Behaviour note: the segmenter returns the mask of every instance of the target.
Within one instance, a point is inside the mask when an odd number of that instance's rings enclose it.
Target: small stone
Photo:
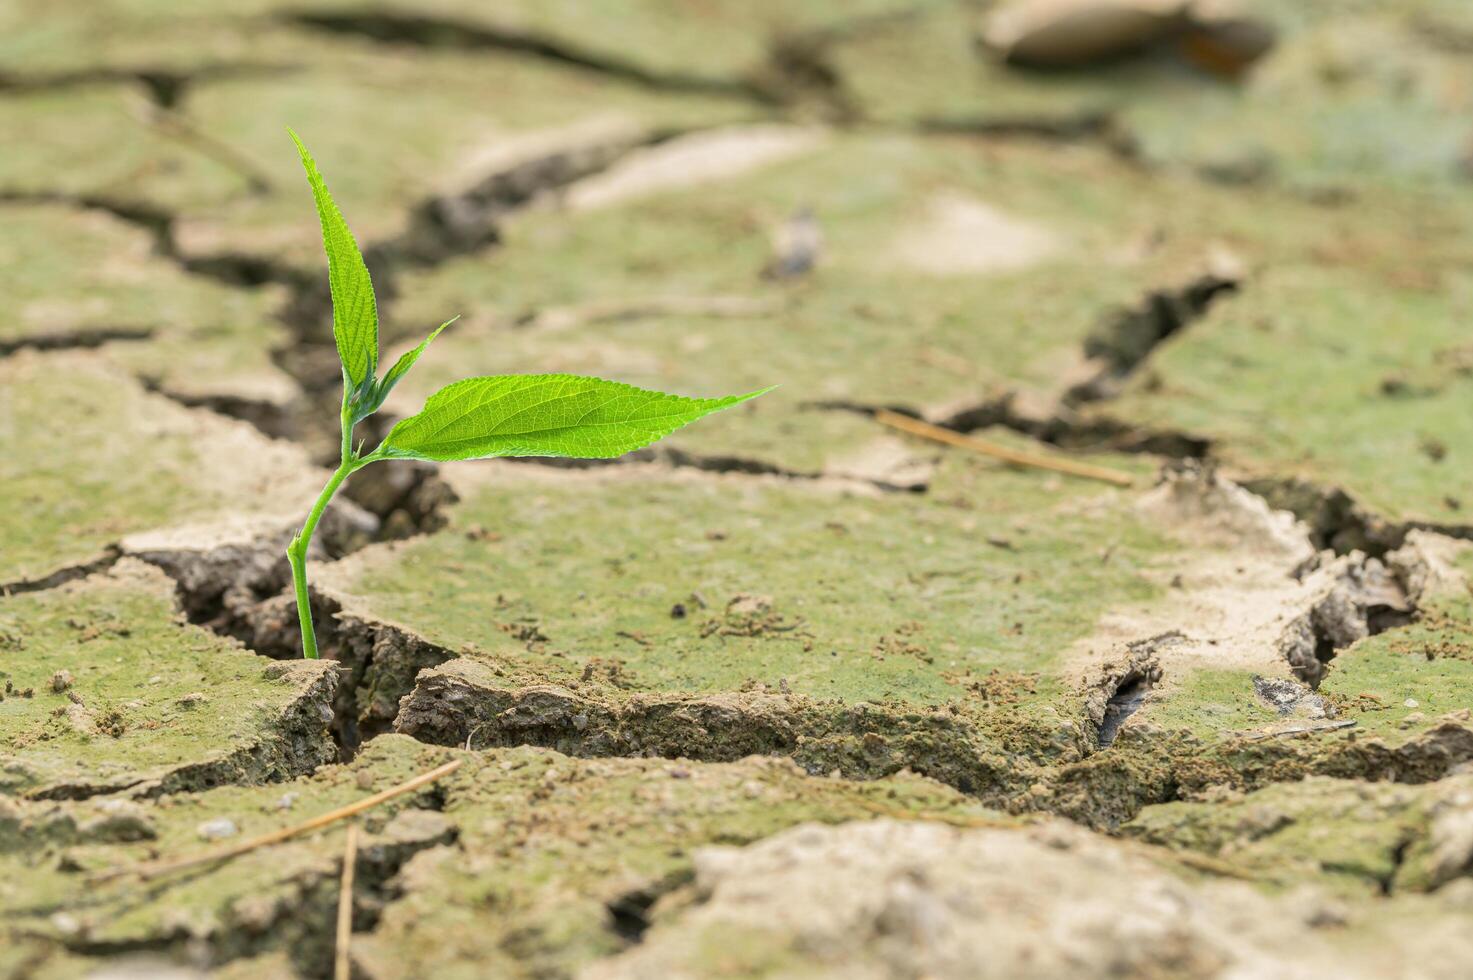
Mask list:
[[[1409,698],[1404,701],[1404,706],[1408,708],[1415,708],[1419,707],[1419,702],[1415,699]]]
[[[1425,714],[1421,712],[1411,712],[1403,718],[1398,726],[1403,729],[1409,729],[1425,721]]]
[[[50,682],[51,690],[56,693],[62,693],[72,686],[74,682],[73,675],[68,671],[64,669],[55,672],[52,676]]]
[[[356,778],[356,786],[361,790],[367,790],[372,788],[374,784],[374,778],[372,773],[366,770],[357,773]]]
[[[208,696],[201,692],[192,692],[177,699],[176,704],[187,709],[191,709],[207,703],[209,699]]]
[[[1325,929],[1342,927],[1346,925],[1349,919],[1348,912],[1342,904],[1331,900],[1307,902],[1304,914],[1304,922],[1308,927],[1316,929]]]
[[[74,915],[64,912],[59,912],[51,916],[50,923],[57,932],[64,936],[74,936],[82,931],[82,924]]]
[[[228,818],[222,817],[210,820],[200,824],[197,829],[198,835],[205,840],[219,840],[233,836],[238,833],[238,828],[234,821]]]
[[[288,792],[278,799],[276,803],[276,808],[283,811],[291,809],[300,794],[293,792]]]

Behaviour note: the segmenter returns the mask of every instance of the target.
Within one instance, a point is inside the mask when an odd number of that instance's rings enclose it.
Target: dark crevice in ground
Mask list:
[[[1357,550],[1377,559],[1403,545],[1409,527],[1388,521],[1365,508],[1341,488],[1319,486],[1291,477],[1263,477],[1239,481],[1243,487],[1267,501],[1271,507],[1292,513],[1308,527],[1312,543],[1319,549],[1329,549],[1341,556]]]
[[[872,417],[882,410],[926,421],[941,428],[968,434],[994,427],[1005,429],[1063,450],[1155,455],[1173,459],[1207,459],[1211,449],[1209,441],[1183,433],[1151,430],[1093,414],[1084,417],[1064,406],[1050,416],[1027,415],[1016,411],[1017,394],[1009,393],[957,409],[939,418],[928,418],[915,406],[892,404],[868,404],[846,400],[807,403],[805,407],[818,410],[841,411]]]
[[[900,492],[921,493],[927,489],[924,483],[896,483],[878,479],[817,471],[792,470],[764,460],[726,454],[700,454],[669,446],[658,445],[631,452],[615,459],[578,459],[547,457],[514,457],[505,459],[507,463],[555,469],[581,470],[614,468],[633,465],[655,463],[678,469],[688,469],[711,473],[767,476],[799,482],[829,481],[865,485],[883,492]]]
[[[295,441],[297,436],[297,417],[292,407],[265,400],[222,394],[188,394],[171,389],[158,378],[147,374],[141,374],[138,379],[145,389],[191,409],[200,409],[248,423],[264,435],[282,441]]]
[[[694,869],[682,868],[663,877],[620,895],[607,903],[608,923],[611,930],[626,942],[632,944],[640,942],[651,923],[650,914],[652,908],[660,899],[694,882]]]
[[[58,570],[39,579],[27,579],[6,583],[0,583],[0,597],[49,590],[98,572],[105,571],[118,561],[122,554],[117,548],[109,548],[103,555],[90,562]]]
[[[241,904],[226,911],[223,920],[208,930],[208,942],[191,939],[191,931],[181,929],[130,940],[91,938],[84,929],[58,938],[60,945],[75,955],[104,958],[143,954],[182,959],[212,970],[242,959],[284,950],[297,976],[324,980],[333,975],[337,912],[340,894],[340,868],[310,867],[296,870],[277,884],[285,890],[278,900],[266,906]],[[377,927],[387,906],[404,895],[397,876],[413,856],[434,847],[453,847],[460,833],[450,820],[410,822],[406,832],[364,839],[357,853],[353,894],[352,931],[367,934]],[[207,868],[141,885],[142,897],[155,900],[171,889],[210,872]],[[433,794],[420,792],[399,814],[436,809]],[[103,891],[91,904],[114,900]]]
[[[181,105],[190,87],[196,83],[225,79],[271,75],[297,69],[296,65],[255,62],[220,62],[195,67],[186,71],[152,66],[91,68],[51,72],[13,73],[0,70],[0,92],[28,93],[50,91],[106,84],[132,83],[141,86],[145,94],[154,105],[167,109],[176,109]]]
[[[1152,684],[1144,674],[1133,672],[1120,681],[1108,699],[1098,731],[1098,744],[1101,749],[1108,748],[1115,739],[1121,727],[1127,719],[1142,707]]]
[[[1080,412],[1082,406],[1109,400],[1159,345],[1205,314],[1220,297],[1238,289],[1243,275],[1228,262],[1216,263],[1223,267],[1207,271],[1178,286],[1150,290],[1135,304],[1106,312],[1081,346],[1089,370],[1087,379],[1072,386],[1044,412],[1019,411],[1019,391],[1005,392],[956,409],[939,418],[929,418],[914,405],[870,404],[852,401],[828,401],[809,403],[810,408],[846,411],[871,416],[883,409],[966,434],[996,425],[1061,449],[1151,454],[1174,459],[1207,459],[1211,453],[1210,441],[1187,433],[1152,429],[1123,422],[1098,411]]]
[[[353,35],[379,42],[449,50],[491,50],[524,54],[660,91],[724,95],[766,103],[775,101],[769,92],[753,82],[676,72],[657,72],[609,54],[593,51],[550,37],[437,16],[386,10],[362,10],[346,12],[298,11],[282,15],[287,22],[332,33]]]
[[[154,334],[154,329],[145,327],[98,327],[80,329],[8,340],[0,340],[0,358],[24,349],[39,350],[86,349],[96,348],[115,341],[136,341],[150,339]]]
[[[919,120],[917,127],[922,134],[965,135],[1002,139],[1013,138],[1069,142],[1092,140],[1101,142],[1119,155],[1128,155],[1129,142],[1111,113],[1099,111],[1086,111],[1062,116],[1030,115],[1005,116],[991,115],[935,117]]]
[[[1291,512],[1309,527],[1312,541],[1317,547],[1333,550],[1339,556],[1359,551],[1378,559],[1403,546],[1411,531],[1425,531],[1460,540],[1473,540],[1473,525],[1411,520],[1399,522],[1389,520],[1375,513],[1356,500],[1341,487],[1322,486],[1294,477],[1256,477],[1240,481],[1244,487],[1264,498],[1273,507]]]
[[[297,270],[262,257],[224,253],[202,256],[185,255],[178,247],[174,230],[176,214],[149,202],[125,199],[98,193],[27,192],[3,191],[0,195],[0,203],[33,204],[51,204],[106,213],[149,234],[155,254],[174,263],[188,273],[217,281],[232,287],[252,287],[274,283],[294,288],[307,288],[310,277]]]
[[[1107,749],[1115,741],[1127,719],[1143,707],[1151,690],[1160,683],[1163,673],[1160,663],[1160,652],[1187,640],[1181,631],[1173,630],[1125,644],[1123,659],[1106,665],[1101,676],[1090,684],[1084,698],[1084,712],[1093,731],[1093,745],[1087,747],[1095,751]]]
[[[1328,588],[1300,615],[1286,625],[1280,640],[1280,650],[1295,676],[1315,690],[1328,672],[1330,662],[1340,653],[1366,638],[1409,624],[1417,614],[1416,597],[1408,586],[1406,570],[1395,555],[1386,561],[1355,552],[1333,560],[1334,577]]]
[[[1165,341],[1207,313],[1217,299],[1237,290],[1243,278],[1237,270],[1214,270],[1205,272],[1178,287],[1151,290],[1136,304],[1108,312],[1084,341],[1083,354],[1099,368],[1091,378],[1072,387],[1063,399],[1067,405],[1106,400],[1114,396],[1124,381]]]
[[[427,14],[382,10],[361,10],[348,12],[299,11],[283,15],[289,23],[338,34],[349,34],[380,42],[446,50],[477,50],[522,54],[660,92],[698,94],[738,99],[771,108],[803,103],[820,105],[823,115],[838,122],[852,120],[859,114],[840,76],[828,61],[827,51],[845,32],[836,28],[778,35],[770,40],[764,59],[739,78],[649,68],[606,52],[600,52],[551,36]]]
[[[1417,842],[1415,837],[1410,835],[1397,842],[1392,851],[1390,867],[1381,872],[1375,873],[1374,878],[1381,896],[1391,896],[1395,889],[1395,881],[1403,866],[1413,845]]]

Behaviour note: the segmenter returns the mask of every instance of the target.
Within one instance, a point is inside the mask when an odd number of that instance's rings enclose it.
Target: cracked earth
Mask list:
[[[1124,58],[1061,69],[1058,35],[968,0],[556,6],[533,2],[251,0],[222,9],[112,0],[86,8],[18,0],[0,13],[0,260],[0,977],[330,977],[334,968],[343,826],[147,881],[117,872],[302,822],[458,759],[459,770],[362,815],[348,961],[354,977],[1463,977],[1473,956],[1473,498],[1473,345],[1466,331],[1473,289],[1473,16],[1452,0],[1240,4],[1232,17],[1172,2],[1105,1],[1133,42]],[[322,661],[302,662],[284,548],[336,460],[339,377],[317,226],[285,126],[312,145],[373,269],[390,357],[450,315],[462,315],[388,401],[379,433],[444,383],[474,374],[569,370],[692,395],[782,387],[622,460],[377,465],[357,473],[327,513],[310,559]],[[1029,454],[1112,469],[1121,486],[1013,465],[886,426],[892,415]]]

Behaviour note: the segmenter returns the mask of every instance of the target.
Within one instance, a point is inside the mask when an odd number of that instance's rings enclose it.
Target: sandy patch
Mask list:
[[[900,231],[888,252],[889,259],[907,268],[935,276],[954,276],[1004,272],[1030,267],[1058,253],[1063,245],[1061,237],[1049,229],[1007,214],[991,205],[955,192],[934,195],[917,219]]]
[[[728,179],[814,150],[828,138],[822,128],[781,125],[756,125],[720,129],[684,136],[629,155],[608,170],[570,185],[563,200],[570,210],[592,210],[660,191],[673,190]]]

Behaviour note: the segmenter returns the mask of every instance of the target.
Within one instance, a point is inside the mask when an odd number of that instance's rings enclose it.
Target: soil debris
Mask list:
[[[1326,934],[1310,925],[1320,901],[1266,895],[1240,882],[1188,880],[1167,871],[1162,860],[1065,823],[1050,821],[1024,829],[963,828],[883,819],[830,826],[809,823],[744,848],[707,848],[696,853],[693,884],[655,905],[653,923],[636,947],[585,971],[591,980],[708,973],[718,965],[727,973],[760,972],[761,964],[796,959],[835,976],[890,973],[941,978],[976,977],[979,962],[988,978],[1037,974],[1081,978],[1098,976],[1100,968],[1119,975],[1221,976],[1226,971],[1274,973],[1292,969],[1370,979],[1390,963],[1414,956],[1435,976],[1454,976],[1468,943],[1426,956],[1427,943],[1453,929],[1457,903],[1429,904],[1388,916],[1375,902],[1347,905],[1344,914],[1358,939],[1352,951],[1344,947],[1345,929]],[[1032,927],[1037,915],[1054,924],[1045,934]],[[1135,884],[1124,892],[1113,886],[1124,878]]]

